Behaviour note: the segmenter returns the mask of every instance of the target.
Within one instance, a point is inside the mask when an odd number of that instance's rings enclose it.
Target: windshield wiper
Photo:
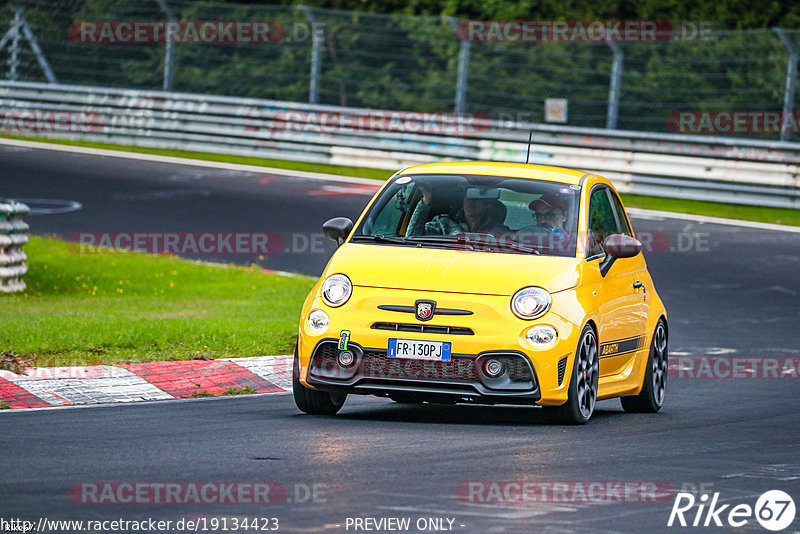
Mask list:
[[[471,250],[475,250],[475,242],[469,238],[463,235],[459,235],[454,237],[440,236],[413,236],[406,238],[409,242],[413,242],[421,244],[435,244],[448,245],[454,247],[467,247]]]
[[[383,242],[399,244],[410,244],[406,238],[400,237],[389,236],[379,235],[371,235],[362,234],[358,235],[354,235],[350,241],[365,240],[379,242]]]
[[[517,243],[504,241],[500,241],[493,242],[491,243],[487,243],[487,245],[492,246],[496,246],[499,248],[504,248],[509,249],[520,252],[527,253],[532,253],[540,256],[540,252],[536,249],[531,247],[526,247]]]

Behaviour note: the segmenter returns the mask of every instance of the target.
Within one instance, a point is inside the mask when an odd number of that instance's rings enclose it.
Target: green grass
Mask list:
[[[754,206],[749,206],[712,202],[666,198],[626,194],[622,194],[622,199],[626,207],[633,207],[656,210],[704,215],[718,217],[753,221],[795,226],[800,226],[800,210],[787,208],[777,208]]]
[[[151,154],[230,163],[272,167],[290,170],[295,170],[385,180],[394,173],[386,170],[370,168],[342,166],[220,154],[167,149],[162,149],[112,144],[15,135],[0,135],[2,137],[77,146]],[[793,209],[747,206],[732,204],[656,197],[637,195],[622,195],[625,205],[631,207],[754,221],[796,226],[800,226],[800,210]]]
[[[249,394],[258,393],[258,390],[248,387],[239,388],[229,387],[223,395],[232,395]]]
[[[29,271],[24,278],[28,288],[24,293],[0,296],[0,352],[15,353],[39,366],[72,365],[287,354],[293,349],[301,305],[314,281],[306,276],[285,276],[263,273],[257,266],[245,267],[199,263],[170,256],[132,253],[78,254],[73,246],[58,240],[32,236],[25,249],[29,257]]]

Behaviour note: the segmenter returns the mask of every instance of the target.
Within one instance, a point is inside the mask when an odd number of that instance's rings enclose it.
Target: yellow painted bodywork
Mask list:
[[[451,341],[453,354],[475,354],[490,350],[513,350],[522,352],[530,358],[537,376],[542,405],[563,404],[566,400],[578,339],[584,327],[589,323],[596,329],[599,344],[630,337],[640,331],[645,337],[638,351],[600,359],[599,400],[638,393],[642,384],[652,335],[659,317],[666,319],[665,309],[655,290],[642,253],[633,258],[617,259],[605,277],[601,276],[598,265],[602,258],[589,261],[585,258],[586,230],[589,194],[595,184],[613,185],[603,177],[582,171],[537,165],[468,162],[420,165],[404,169],[397,174],[462,174],[518,177],[581,185],[578,245],[575,258],[351,243],[347,240],[333,255],[320,280],[337,273],[347,274],[353,284],[353,294],[344,305],[335,309],[324,303],[319,294],[320,282],[315,285],[303,305],[299,330],[298,353],[301,383],[309,387],[306,378],[310,357],[315,346],[321,339],[337,339],[341,330],[350,330],[351,341],[367,348],[386,349],[389,337],[398,337],[398,332],[369,329],[374,322],[419,322],[411,315],[401,319],[396,312],[380,310],[377,305],[413,306],[418,299],[435,300],[437,308],[471,309],[474,315],[457,317],[436,315],[425,324],[469,327],[475,332],[474,336],[445,335],[402,332],[402,338]],[[552,294],[553,306],[544,316],[532,321],[519,319],[510,310],[510,299],[517,290],[528,286],[542,286]],[[524,333],[538,323],[554,326],[558,332],[558,341],[550,350],[533,349],[524,340]],[[325,310],[331,322],[327,331],[320,335],[313,335],[306,326],[308,314],[315,309]],[[566,375],[560,387],[557,378],[557,361],[568,356]],[[358,227],[379,191],[353,226]],[[642,281],[644,288],[634,291],[631,284]]]

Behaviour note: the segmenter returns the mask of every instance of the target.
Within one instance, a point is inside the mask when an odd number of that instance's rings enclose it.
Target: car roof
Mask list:
[[[463,162],[447,162],[416,165],[405,168],[397,174],[426,174],[430,173],[441,174],[502,176],[533,179],[579,185],[582,179],[593,174],[586,171],[552,166],[528,164],[475,161],[465,161]]]

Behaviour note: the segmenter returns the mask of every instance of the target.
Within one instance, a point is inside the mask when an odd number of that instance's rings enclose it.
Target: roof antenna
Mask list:
[[[524,163],[528,164],[529,163],[530,153],[531,144],[532,136],[533,131],[531,130],[529,134],[529,138],[528,142],[527,151],[526,162]]]

